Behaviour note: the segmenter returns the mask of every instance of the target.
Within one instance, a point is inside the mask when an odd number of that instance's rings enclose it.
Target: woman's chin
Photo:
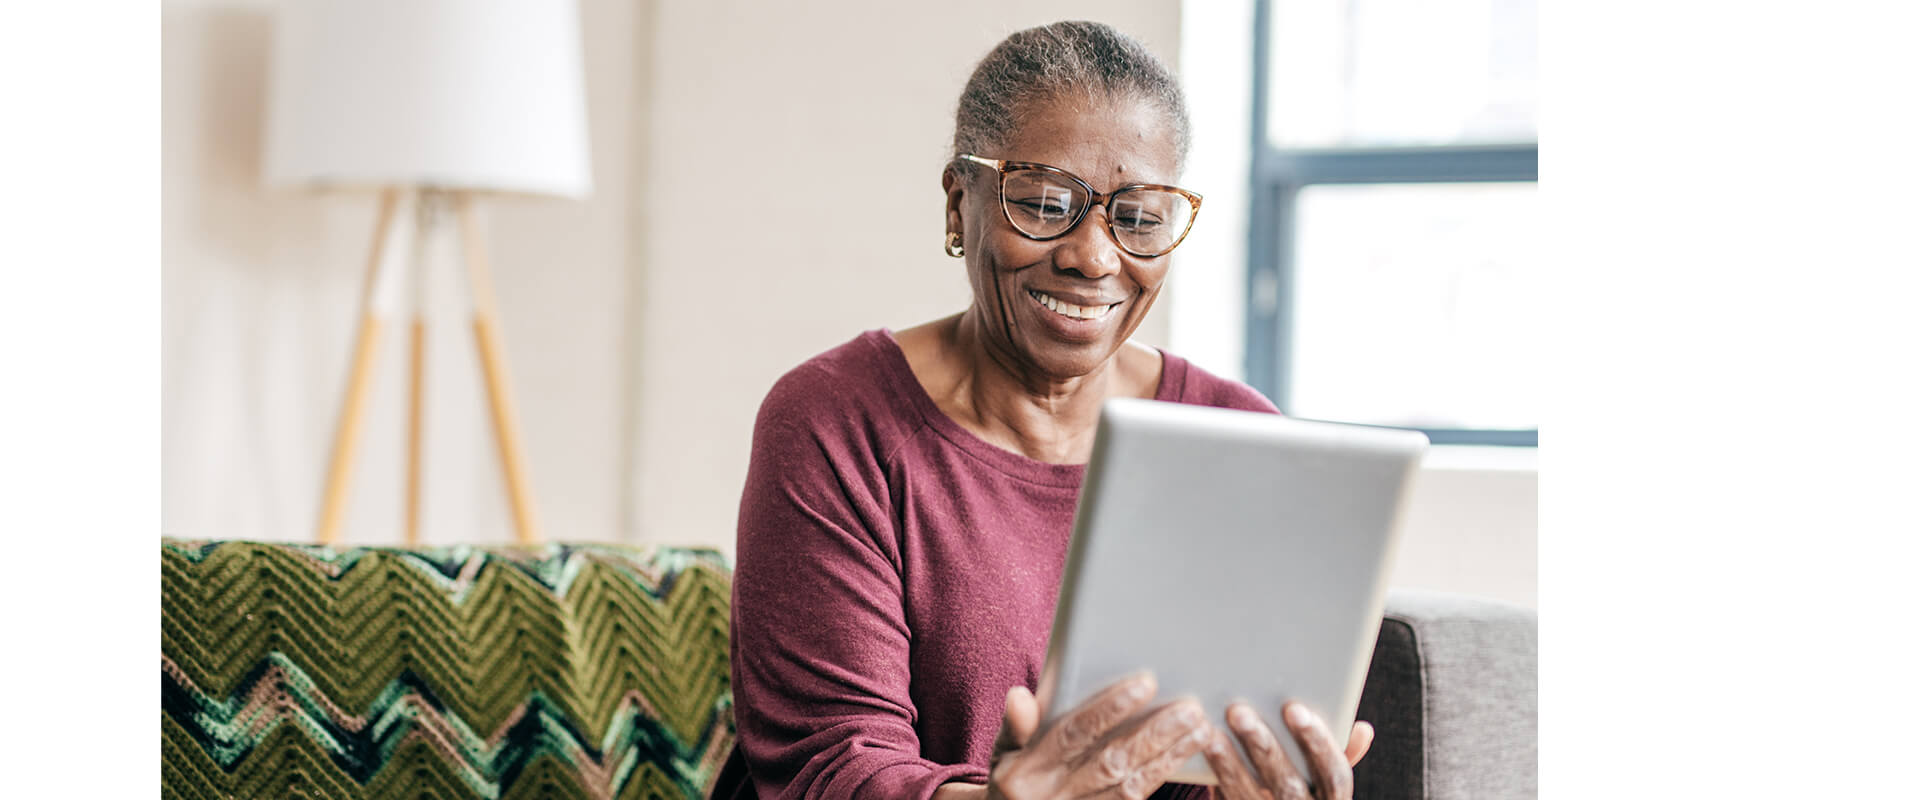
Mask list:
[[[1064,340],[1045,334],[1025,336],[1024,349],[1028,360],[1042,375],[1057,380],[1083,377],[1099,370],[1110,361],[1118,349],[1118,342],[1110,330],[1108,335],[1089,340]]]
[[[1127,318],[1134,305],[1132,300],[1118,304],[1099,318],[1084,319],[1067,316],[1036,303],[1022,303],[1012,315],[1011,342],[1023,361],[1035,372],[1034,376],[1055,380],[1071,380],[1097,372],[1109,363],[1121,347],[1132,326]]]

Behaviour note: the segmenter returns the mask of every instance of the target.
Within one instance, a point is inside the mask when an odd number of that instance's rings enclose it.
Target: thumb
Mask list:
[[[999,736],[995,746],[995,753],[1007,750],[1024,748],[1032,737],[1039,724],[1039,710],[1037,701],[1031,692],[1023,686],[1016,686],[1007,691],[1005,711]]]
[[[1356,721],[1352,729],[1345,755],[1350,767],[1357,765],[1368,751],[1375,737],[1375,731],[1369,722],[1361,721]]]

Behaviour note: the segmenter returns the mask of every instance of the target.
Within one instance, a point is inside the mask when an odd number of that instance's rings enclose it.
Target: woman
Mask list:
[[[1127,341],[1161,292],[1171,251],[1186,235],[1200,197],[1172,186],[1187,152],[1189,130],[1181,92],[1168,70],[1137,42],[1097,23],[1067,22],[1015,33],[978,64],[959,101],[953,159],[943,172],[947,254],[965,261],[974,300],[962,313],[897,332],[871,331],[804,363],[778,380],[761,407],[739,520],[733,635],[733,683],[740,752],[760,797],[965,797],[1206,796],[1208,789],[1161,784],[1180,763],[1203,751],[1223,781],[1216,793],[1230,798],[1305,797],[1305,775],[1322,798],[1350,794],[1351,766],[1371,741],[1371,727],[1358,724],[1344,754],[1323,724],[1295,706],[1285,716],[1312,764],[1291,766],[1266,726],[1238,707],[1226,714],[1232,740],[1189,700],[1155,703],[1151,675],[1112,685],[1036,737],[1039,712],[1034,698],[1076,503],[1103,400],[1123,396],[1274,412],[1274,406],[1250,387],[1214,376],[1175,356]],[[1252,769],[1235,754],[1235,740],[1247,751]],[[1152,708],[1142,725],[1127,721]]]

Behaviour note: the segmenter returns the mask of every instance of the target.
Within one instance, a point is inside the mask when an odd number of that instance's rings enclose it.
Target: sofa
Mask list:
[[[1537,796],[1537,620],[1534,611],[1483,599],[1446,593],[1391,590],[1356,717],[1375,725],[1376,741],[1355,770],[1355,797],[1400,800],[1506,800]]]
[[[1376,740],[1355,771],[1355,800],[1531,800],[1537,792],[1537,620],[1531,610],[1463,595],[1421,591],[1391,590],[1356,717],[1375,725]],[[743,800],[755,795],[745,784],[745,765],[734,752],[717,781],[717,800]]]
[[[722,556],[710,550],[549,545],[534,549],[463,547],[410,550],[166,539],[162,540],[162,784],[164,797],[591,798],[697,797],[738,787],[745,774],[733,738],[726,646],[730,573]],[[1354,773],[1359,798],[1532,798],[1536,789],[1536,618],[1525,609],[1453,594],[1392,591],[1357,715],[1376,725],[1376,743]]]

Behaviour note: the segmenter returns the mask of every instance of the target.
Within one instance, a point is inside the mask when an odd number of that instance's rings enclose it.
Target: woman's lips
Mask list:
[[[1061,297],[1037,290],[1029,289],[1026,293],[1043,307],[1057,315],[1075,320],[1091,320],[1096,321],[1106,318],[1122,301],[1109,302],[1080,300],[1068,297]]]
[[[1116,308],[1125,301],[1085,305],[1070,302],[1037,290],[1027,290],[1026,293],[1033,302],[1034,310],[1040,321],[1056,338],[1075,342],[1088,343],[1098,341],[1105,335],[1117,315]]]

